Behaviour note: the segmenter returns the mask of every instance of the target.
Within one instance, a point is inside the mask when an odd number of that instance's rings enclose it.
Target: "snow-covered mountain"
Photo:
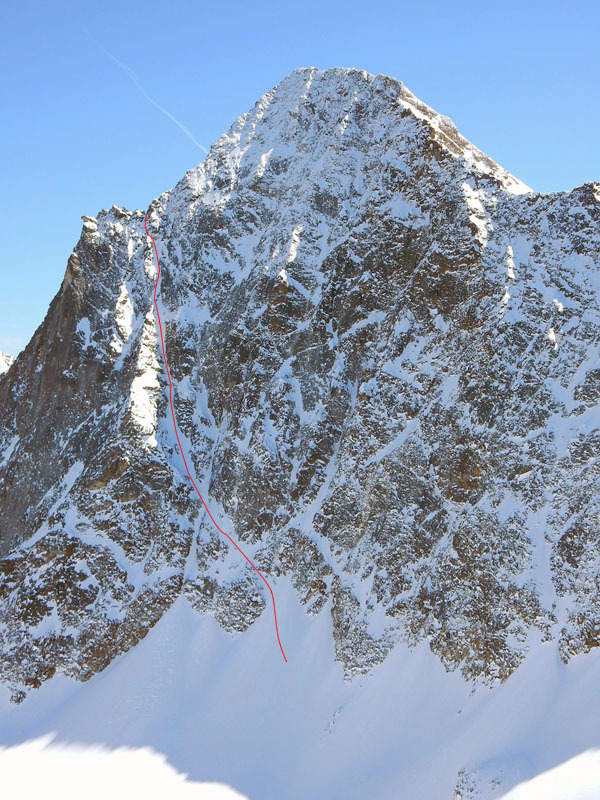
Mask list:
[[[0,352],[0,375],[6,372],[10,367],[14,361],[14,358],[10,355],[1,351]]]
[[[348,720],[320,751],[315,742],[322,720],[307,698],[318,691],[317,666],[333,678],[376,727],[361,682],[395,693],[394,673],[424,683],[436,671],[434,694],[443,705],[476,688],[477,709],[487,709],[481,693],[500,698],[533,680],[539,659],[565,677],[593,662],[600,637],[598,526],[600,184],[590,183],[566,193],[536,194],[461,137],[450,120],[435,113],[394,79],[353,70],[301,69],[284,80],[216,142],[205,161],[147,209],[160,260],[159,305],[181,439],[196,481],[219,525],[234,537],[275,589],[282,640],[309,721],[294,740],[318,774],[318,752],[354,752]],[[25,695],[59,673],[87,681],[134,647],[160,622],[161,637],[173,619],[215,620],[233,651],[206,645],[217,662],[199,661],[197,680],[209,684],[220,659],[234,675],[236,657],[269,665],[269,683],[256,682],[261,700],[283,679],[270,602],[261,579],[209,521],[185,472],[174,433],[152,296],[158,268],[141,212],[115,207],[85,220],[60,288],[43,324],[0,384],[0,673],[16,704],[11,719],[39,700]],[[440,798],[451,792],[492,792],[555,763],[534,762],[500,778],[480,760],[458,755],[440,770]],[[401,760],[369,796],[388,798],[413,767]],[[349,770],[339,797],[368,797]],[[572,715],[582,749],[593,744],[593,732]],[[312,796],[298,793],[273,780],[273,797]],[[307,667],[304,659],[312,630],[320,647]],[[332,731],[344,712],[322,703]],[[421,679],[414,659],[428,651]],[[409,728],[418,724],[419,708],[412,704]],[[372,751],[364,776],[379,767]],[[578,755],[558,748],[549,759]],[[240,714],[242,732],[254,718]],[[384,735],[395,742],[391,720]],[[174,661],[188,657],[174,648]]]

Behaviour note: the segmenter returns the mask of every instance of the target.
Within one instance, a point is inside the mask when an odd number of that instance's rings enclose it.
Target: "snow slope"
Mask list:
[[[504,800],[535,800],[539,798],[546,800],[595,800],[599,797],[600,777],[600,752],[597,748],[586,752],[542,774],[530,781],[525,782],[516,787],[505,796]]]
[[[307,616],[287,580],[276,583],[289,659],[287,666],[278,658],[269,619],[263,614],[244,635],[230,636],[209,616],[200,617],[179,599],[141,643],[88,683],[75,683],[61,676],[49,682],[15,708],[3,695],[0,716],[0,745],[8,746],[53,733],[55,745],[151,748],[192,781],[220,782],[255,800],[322,798],[328,800],[473,797],[498,798],[512,787],[599,745],[600,696],[597,690],[598,653],[574,659],[569,666],[562,665],[551,645],[540,645],[506,683],[474,693],[457,672],[449,675],[425,645],[412,650],[399,646],[367,675],[344,681],[342,666],[334,660],[329,615]],[[522,788],[518,799],[538,797]],[[589,780],[588,756],[580,773]]]
[[[52,744],[52,735],[14,747],[0,750],[0,783],[2,790],[18,797],[27,798],[42,796],[48,800],[79,800],[84,790],[86,800],[103,800],[107,797],[142,797],[146,800],[161,800],[166,797],[175,800],[244,800],[243,796],[226,786],[219,784],[189,782],[166,763],[165,759],[148,748],[141,749],[121,748],[111,751],[104,748]]]

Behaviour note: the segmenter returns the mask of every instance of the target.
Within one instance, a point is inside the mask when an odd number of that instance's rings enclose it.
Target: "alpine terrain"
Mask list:
[[[448,118],[440,116],[394,79],[349,69],[299,69],[266,95],[213,145],[207,158],[147,208],[148,230],[156,241],[161,269],[157,296],[181,445],[195,481],[219,526],[230,534],[273,587],[286,665],[277,644],[270,593],[258,574],[212,524],[186,474],[174,430],[153,295],[158,268],[142,211],[114,207],[87,217],[46,318],[15,362],[0,360],[0,534],[0,744],[14,744],[52,732],[61,741],[153,747],[194,780],[221,781],[252,798],[496,798],[521,782],[600,745],[597,669],[600,638],[600,183],[551,194],[535,193],[463,138]]]

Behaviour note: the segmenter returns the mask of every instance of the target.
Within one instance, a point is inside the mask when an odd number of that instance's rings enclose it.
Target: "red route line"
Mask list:
[[[174,428],[182,459],[191,482],[207,513],[217,530],[229,540],[265,583],[270,593],[273,605],[276,636],[284,660],[287,664],[287,659],[284,652],[279,635],[276,608],[274,594],[270,585],[264,576],[240,548],[230,535],[221,529],[213,517],[190,472],[178,434],[178,429],[173,406],[173,388],[165,350],[161,321],[156,297],[160,276],[160,264],[155,240],[147,230],[147,213],[144,222],[146,234],[152,241],[158,268],[158,272],[154,290],[154,303],[158,320],[163,358],[169,385],[169,398]]]

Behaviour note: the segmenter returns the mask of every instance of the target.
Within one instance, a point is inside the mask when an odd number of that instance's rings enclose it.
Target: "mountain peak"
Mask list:
[[[442,153],[466,162],[467,170],[477,177],[494,179],[505,191],[516,194],[530,193],[531,189],[509,173],[461,135],[450,118],[441,115],[420,100],[400,81],[385,75],[373,75],[363,70],[348,68],[319,69],[312,67],[297,69],[261,98],[252,110],[240,117],[228,132],[215,143],[207,160],[209,165],[213,159],[220,162],[230,149],[238,156],[244,153],[246,162],[255,151],[263,171],[268,153],[284,150],[286,145],[311,154],[317,141],[322,149],[337,149],[345,153],[353,146],[357,152],[370,152],[373,158],[388,159],[398,145],[427,157],[432,153],[439,161]],[[263,148],[260,153],[251,146],[256,138]]]

